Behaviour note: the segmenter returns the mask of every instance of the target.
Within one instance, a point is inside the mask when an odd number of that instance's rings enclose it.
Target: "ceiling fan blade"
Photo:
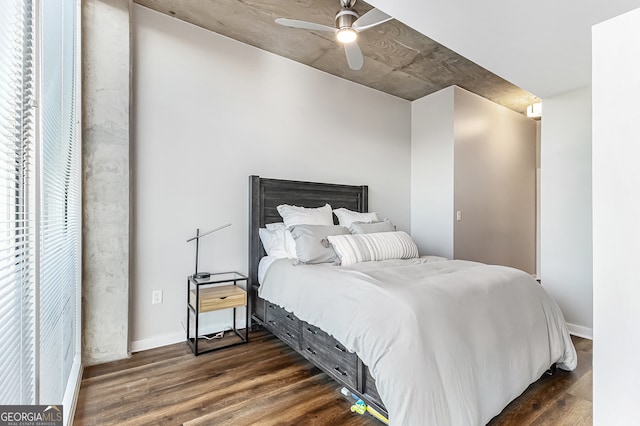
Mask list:
[[[358,44],[354,41],[355,42],[344,44],[345,52],[348,64],[350,69],[357,71],[361,69],[363,65],[363,56]]]
[[[305,21],[283,18],[279,18],[274,21],[281,25],[294,28],[322,31],[332,32],[336,32],[336,28],[320,24],[313,23]]]
[[[393,18],[380,10],[374,8],[360,17],[353,23],[352,28],[360,32],[368,29],[393,19]]]

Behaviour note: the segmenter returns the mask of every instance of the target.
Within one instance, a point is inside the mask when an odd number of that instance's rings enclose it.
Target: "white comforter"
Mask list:
[[[355,352],[370,369],[393,425],[484,425],[556,362],[563,369],[574,370],[577,358],[562,314],[557,305],[532,277],[519,270],[464,261],[449,261],[433,257],[424,257],[418,259],[369,262],[346,267],[323,265],[293,265],[290,259],[275,261],[267,271],[259,291],[260,296],[291,311],[301,319],[317,326],[332,335],[348,349]]]

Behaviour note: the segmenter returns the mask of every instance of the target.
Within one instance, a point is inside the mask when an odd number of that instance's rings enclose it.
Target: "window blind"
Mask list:
[[[0,159],[0,404],[61,404],[75,388],[77,378],[71,373],[79,367],[80,347],[81,226],[81,154],[79,129],[78,0],[1,0],[0,5]]]
[[[0,89],[0,298],[0,404],[35,404],[35,347],[36,343],[35,316],[35,195],[35,185],[34,146],[35,142],[34,85],[34,6],[31,0],[3,0],[0,5]]]
[[[41,149],[40,233],[39,315],[40,337],[39,351],[40,355],[39,400],[41,404],[53,404],[62,402],[72,365],[79,352],[79,344],[77,340],[79,283],[81,278],[80,258],[81,254],[80,237],[81,198],[80,150],[77,123],[75,55],[75,0],[49,0],[41,2],[41,100],[40,104],[42,141]]]

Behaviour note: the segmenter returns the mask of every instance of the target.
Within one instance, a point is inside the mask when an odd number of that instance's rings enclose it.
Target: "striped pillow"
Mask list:
[[[396,232],[386,232],[366,234],[340,235],[329,236],[327,237],[341,261],[341,265],[349,265],[361,262],[374,261],[390,259],[404,259],[415,258],[419,256],[417,247],[408,234],[402,231]]]

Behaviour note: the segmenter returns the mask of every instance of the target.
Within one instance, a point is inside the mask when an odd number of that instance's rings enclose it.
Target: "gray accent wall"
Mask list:
[[[84,0],[82,4],[83,164],[83,278],[82,290],[83,316],[82,334],[83,364],[92,365],[128,357],[129,297],[129,234],[130,124],[130,59],[129,0]]]
[[[454,258],[515,267],[531,274],[536,274],[536,203],[536,122],[530,119],[456,86],[454,93],[454,211],[461,213],[461,220],[454,220]]]

